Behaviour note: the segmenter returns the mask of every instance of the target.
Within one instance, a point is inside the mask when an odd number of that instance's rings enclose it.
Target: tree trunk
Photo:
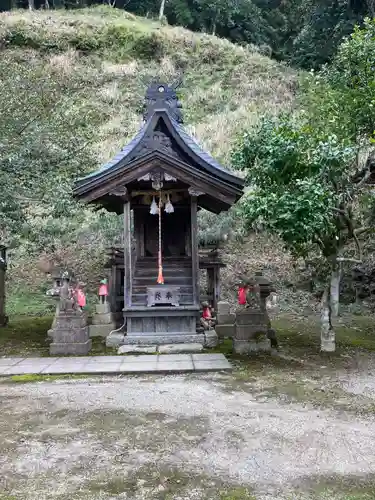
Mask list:
[[[34,4],[34,0],[28,0],[28,7],[30,11],[34,10],[35,6]]]
[[[323,294],[321,306],[321,351],[326,352],[335,352],[335,333],[333,329],[332,322],[332,312],[330,292],[331,288],[328,284]]]
[[[338,316],[339,312],[340,287],[341,275],[341,262],[336,264],[335,263],[331,272],[330,285],[330,293],[331,313],[334,318]]]
[[[375,0],[367,0],[368,9],[369,9],[371,18],[372,17],[375,17]]]
[[[166,0],[161,0],[160,8],[159,13],[159,21],[163,21],[162,20],[164,16],[164,12],[165,8]]]

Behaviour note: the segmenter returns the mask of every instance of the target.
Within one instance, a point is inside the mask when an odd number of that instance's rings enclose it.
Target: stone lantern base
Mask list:
[[[267,319],[264,313],[259,309],[247,308],[237,313],[236,318],[236,322],[235,335],[233,341],[234,352],[241,354],[245,354],[263,351],[269,352],[271,349],[270,341],[267,337]]]

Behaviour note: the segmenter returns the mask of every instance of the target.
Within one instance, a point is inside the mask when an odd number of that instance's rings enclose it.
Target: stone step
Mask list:
[[[223,354],[205,353],[191,353],[189,354],[153,354],[120,356],[84,356],[72,357],[66,356],[62,358],[55,357],[33,358],[4,358],[0,368],[0,376],[5,376],[31,374],[42,374],[46,375],[59,374],[97,374],[129,374],[156,373],[160,374],[192,372],[197,371],[213,371],[232,370],[231,366]]]

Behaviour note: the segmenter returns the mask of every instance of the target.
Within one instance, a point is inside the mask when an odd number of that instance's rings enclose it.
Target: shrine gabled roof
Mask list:
[[[191,137],[182,125],[182,116],[174,88],[159,84],[155,84],[148,89],[146,96],[146,111],[144,115],[145,123],[133,138],[118,154],[96,171],[78,180],[75,185],[74,194],[79,198],[83,198],[91,191],[99,188],[120,171],[124,173],[125,179],[127,170],[132,168],[135,162],[153,153],[164,156],[172,160],[172,156],[176,157],[176,162],[181,161],[190,168],[192,173],[197,172],[208,181],[212,179],[221,185],[223,189],[231,192],[236,200],[242,196],[244,183],[242,179],[233,174],[221,165],[209,154],[203,150],[193,137]]]
[[[86,183],[86,181],[90,182],[118,166],[122,167],[129,163],[134,159],[132,154],[136,149],[148,132],[152,131],[153,125],[152,121],[155,122],[155,117],[161,117],[168,126],[168,122],[183,142],[188,150],[190,150],[204,166],[208,167],[208,173],[221,177],[224,175],[226,181],[232,182],[239,187],[242,188],[244,184],[242,179],[234,175],[221,165],[209,154],[203,150],[193,137],[191,137],[182,125],[169,116],[166,110],[155,111],[155,113],[141,128],[138,132],[125,147],[120,150],[111,160],[101,166],[98,170],[93,172],[78,180],[76,184],[77,187]]]

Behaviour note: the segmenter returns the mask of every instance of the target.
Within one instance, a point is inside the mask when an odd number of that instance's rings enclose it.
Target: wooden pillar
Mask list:
[[[130,203],[125,201],[124,206],[123,214],[124,226],[124,308],[130,307],[131,303],[131,271],[132,267],[131,258],[131,242],[130,219]]]
[[[117,270],[116,265],[113,264],[111,268],[110,282],[109,285],[110,296],[111,312],[116,314],[117,310],[117,297],[118,293],[117,288]]]
[[[213,269],[213,306],[217,314],[217,305],[220,299],[221,288],[220,285],[220,267],[215,266]]]
[[[214,272],[213,268],[207,268],[206,272],[207,274],[207,293],[209,297],[212,297],[212,306],[214,307],[215,296],[214,283]]]
[[[197,233],[198,229],[197,220],[197,196],[191,195],[191,246],[192,266],[193,288],[193,301],[195,305],[199,305],[199,271],[198,240]]]

